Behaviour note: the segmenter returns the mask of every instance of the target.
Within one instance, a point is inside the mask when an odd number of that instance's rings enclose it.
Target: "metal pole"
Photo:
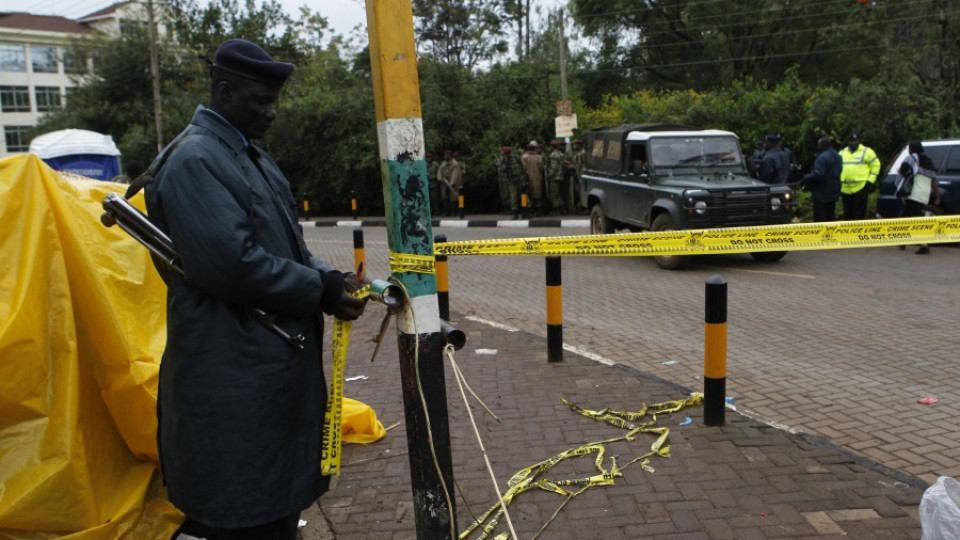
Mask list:
[[[439,315],[442,321],[450,321],[449,306],[449,298],[448,259],[446,255],[437,255],[435,259],[437,283],[437,292],[439,307]],[[434,240],[435,244],[444,243],[448,240],[445,235],[436,235]]]
[[[561,91],[562,99],[565,103],[568,99],[567,79],[566,68],[566,62],[565,39],[563,10],[562,9],[557,12],[558,21],[559,45],[559,57],[561,84]]]
[[[158,48],[154,5],[152,0],[148,0],[147,3],[150,70],[153,97],[155,125],[157,140],[157,146],[158,152],[162,150],[164,146],[163,137],[163,131],[162,110],[159,75],[159,55]]]
[[[407,307],[397,316],[398,346],[417,539],[422,540],[442,539],[453,540],[458,538],[444,368],[442,357],[442,340],[437,297],[423,125],[421,111],[411,0],[366,0],[368,34],[384,202],[393,277],[403,285],[408,295]]]
[[[463,190],[462,186],[458,188],[458,200],[459,218],[464,220],[465,213],[464,215],[465,208]]]
[[[705,334],[704,357],[704,424],[708,426],[723,426],[725,422],[726,385],[727,315],[727,283],[721,275],[713,275],[706,281],[705,294]]]
[[[355,192],[354,190],[351,190],[351,205],[352,219],[355,220],[357,219],[357,204]]]
[[[563,358],[563,337],[562,333],[563,323],[562,289],[561,270],[561,258],[557,256],[546,257],[546,295],[548,362],[561,362]]]

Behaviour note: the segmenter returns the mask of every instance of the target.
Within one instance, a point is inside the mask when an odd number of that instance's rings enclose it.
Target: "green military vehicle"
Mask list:
[[[790,223],[794,212],[795,193],[790,185],[770,185],[750,177],[736,135],[732,132],[675,125],[643,124],[601,128],[585,132],[586,158],[582,178],[582,202],[590,211],[591,234],[607,234],[623,228],[636,232],[779,224]],[[661,268],[678,269],[688,260],[688,256],[660,256],[654,258]],[[750,254],[758,261],[773,262],[782,258],[787,252],[757,252]]]

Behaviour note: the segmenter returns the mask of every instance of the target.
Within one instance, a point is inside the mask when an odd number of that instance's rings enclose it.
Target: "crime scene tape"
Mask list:
[[[341,470],[342,438],[342,413],[344,374],[347,351],[353,322],[335,318],[333,332],[332,363],[332,373],[325,414],[322,435],[321,462],[321,474],[326,475],[339,475]],[[369,296],[371,289],[370,284],[350,293],[357,298],[365,298]]]
[[[534,488],[572,498],[592,487],[614,485],[623,475],[622,469],[637,461],[645,472],[654,473],[654,468],[648,464],[651,457],[669,458],[669,447],[666,443],[669,433],[669,428],[656,425],[657,415],[677,412],[691,406],[703,405],[703,393],[695,393],[684,399],[656,403],[649,406],[644,405],[637,411],[617,411],[608,408],[596,411],[583,408],[565,399],[561,399],[572,411],[597,421],[603,422],[628,431],[625,435],[588,443],[566,450],[547,459],[516,472],[507,482],[508,489],[502,496],[504,506],[508,506],[521,494]],[[608,443],[623,441],[633,442],[638,434],[650,434],[656,436],[649,451],[635,458],[622,467],[617,464],[617,456],[610,456],[610,468],[603,468]],[[541,476],[564,460],[596,453],[594,464],[598,474],[570,479],[550,480]],[[504,508],[499,503],[492,506],[481,515],[460,534],[459,539],[464,540],[478,532],[477,540],[486,540],[492,536],[504,514]],[[492,537],[496,540],[507,539],[506,532]],[[580,490],[572,491],[563,488],[576,485]]]
[[[435,261],[433,256],[410,254],[394,252],[389,252],[389,267],[391,272],[396,273],[402,273],[409,272],[430,274],[435,273]]]
[[[929,217],[760,226],[613,234],[443,242],[434,246],[435,256],[481,255],[594,256],[660,256],[777,251],[791,251],[859,248],[915,244],[960,242],[960,215]]]

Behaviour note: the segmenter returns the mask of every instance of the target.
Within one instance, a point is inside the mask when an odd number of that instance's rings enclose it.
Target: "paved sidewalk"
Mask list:
[[[624,474],[610,486],[594,486],[572,499],[539,489],[520,494],[508,508],[518,538],[549,538],[572,539],[633,539],[892,538],[915,539],[921,537],[917,509],[925,484],[913,477],[884,468],[809,436],[792,435],[727,410],[725,427],[704,427],[702,405],[671,414],[660,415],[656,425],[669,428],[669,458],[651,458],[652,473],[626,463],[649,450],[654,437],[642,434],[633,442],[609,443],[603,465],[608,471],[614,454]],[[469,384],[500,419],[499,423],[474,405],[473,412],[501,490],[513,473],[574,447],[622,435],[623,430],[574,413],[560,399],[565,398],[587,409],[638,410],[642,405],[684,398],[697,389],[684,388],[625,367],[603,365],[566,351],[563,363],[548,364],[545,339],[479,322],[456,318],[451,322],[467,333],[467,344],[455,357]],[[382,310],[378,305],[354,325],[346,377],[363,377],[346,383],[345,394],[371,405],[389,431],[386,438],[371,445],[345,445],[342,473],[319,503],[303,514],[307,524],[301,531],[303,540],[408,539],[416,537],[395,330],[393,324],[375,363],[369,361]],[[450,366],[445,362],[458,525],[461,532],[497,501]],[[595,475],[594,454],[565,460],[543,476],[555,480]],[[504,520],[495,531],[509,531]]]

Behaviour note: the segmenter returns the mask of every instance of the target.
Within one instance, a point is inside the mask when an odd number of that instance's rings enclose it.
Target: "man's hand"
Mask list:
[[[347,293],[352,293],[360,289],[366,285],[366,282],[356,274],[352,272],[344,273],[344,288]]]
[[[365,308],[368,298],[356,298],[351,294],[367,285],[355,274],[351,272],[343,275],[344,284],[344,288],[337,306],[334,310],[333,315],[337,318],[350,321],[355,320],[362,314]]]
[[[345,286],[345,288],[336,307],[333,312],[334,317],[343,320],[352,321],[357,319],[363,312],[369,298],[357,298],[348,293]]]

